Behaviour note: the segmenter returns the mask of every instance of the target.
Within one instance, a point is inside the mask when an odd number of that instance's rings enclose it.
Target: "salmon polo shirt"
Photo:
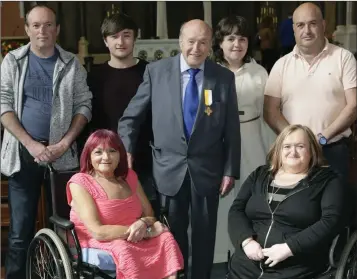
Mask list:
[[[265,94],[274,97],[281,98],[282,113],[290,124],[299,124],[307,126],[316,134],[320,133],[326,128],[332,124],[346,105],[345,90],[356,88],[356,60],[351,52],[345,49],[329,43],[326,38],[326,43],[324,49],[310,64],[299,54],[299,50],[296,45],[292,52],[279,59],[275,64],[269,76],[265,89]],[[351,135],[351,130],[347,128],[344,132],[329,140],[329,143],[334,142]]]

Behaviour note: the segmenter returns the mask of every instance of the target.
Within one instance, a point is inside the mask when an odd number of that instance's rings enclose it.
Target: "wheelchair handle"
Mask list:
[[[53,164],[49,162],[45,162],[41,161],[42,162],[38,162],[38,165],[45,168],[48,168],[50,172],[54,172],[55,170],[52,165]]]

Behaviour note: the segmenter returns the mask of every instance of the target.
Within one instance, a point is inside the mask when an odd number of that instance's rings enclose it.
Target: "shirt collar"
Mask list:
[[[325,36],[325,45],[323,49],[318,55],[319,55],[324,52],[326,52],[329,48],[330,43],[329,42],[327,38]],[[297,45],[296,44],[292,52],[295,57],[299,57],[300,55],[300,51]]]
[[[181,73],[183,73],[187,71],[192,68],[186,63],[186,62],[181,52],[180,57],[180,69]],[[203,62],[199,67],[200,70],[204,71],[205,62]]]
[[[257,64],[256,60],[253,58],[251,58],[249,62],[244,63],[239,69],[234,72],[234,74],[238,74],[242,72],[243,70],[248,69],[254,64]],[[217,64],[222,65],[220,66],[227,68],[228,70],[228,68],[225,64],[217,62]]]

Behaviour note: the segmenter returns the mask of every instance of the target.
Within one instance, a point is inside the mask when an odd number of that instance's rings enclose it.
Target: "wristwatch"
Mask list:
[[[320,133],[317,135],[319,139],[319,144],[323,146],[327,144],[327,138],[325,137]]]
[[[151,236],[152,228],[151,226],[150,226],[146,228],[146,233],[147,237],[150,237]]]

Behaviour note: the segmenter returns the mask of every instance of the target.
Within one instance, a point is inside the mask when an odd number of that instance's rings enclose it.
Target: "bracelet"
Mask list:
[[[247,239],[246,243],[243,244],[242,242],[242,247],[243,249],[246,245],[247,247],[247,243],[248,244],[254,239],[252,238],[248,240]]]

